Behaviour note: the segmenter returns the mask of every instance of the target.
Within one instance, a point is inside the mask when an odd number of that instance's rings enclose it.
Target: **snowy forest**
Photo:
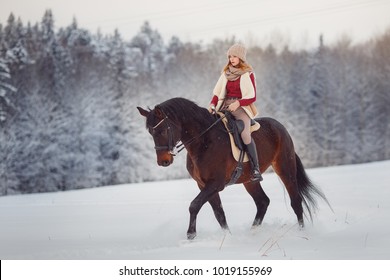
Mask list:
[[[226,50],[235,42],[235,38],[217,39],[208,44],[181,41],[179,37],[172,37],[168,42],[146,21],[137,34],[124,36],[117,31],[109,35],[94,33],[78,26],[76,18],[68,27],[56,27],[52,11],[46,10],[40,23],[26,24],[11,13],[6,23],[0,23],[0,195],[68,190],[146,181],[186,178],[185,156],[180,156],[170,168],[157,167],[152,138],[146,131],[144,118],[139,115],[136,106],[153,108],[157,104],[176,96],[188,98],[203,106],[208,106],[213,88],[226,61]],[[308,50],[290,50],[288,46],[248,46],[248,61],[255,69],[258,93],[257,106],[260,110],[260,115],[273,117],[285,125],[293,138],[296,150],[306,167],[341,165],[390,159],[390,29],[364,43],[353,44],[351,38],[344,37],[332,45],[327,45],[325,36],[319,35],[318,47]]]

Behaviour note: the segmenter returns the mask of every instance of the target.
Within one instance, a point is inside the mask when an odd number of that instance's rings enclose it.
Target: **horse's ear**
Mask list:
[[[142,116],[147,117],[150,113],[150,111],[148,111],[140,107],[137,107],[137,108],[139,112]]]
[[[165,116],[164,112],[162,110],[159,106],[156,106],[154,109],[154,110],[156,117],[163,119]]]

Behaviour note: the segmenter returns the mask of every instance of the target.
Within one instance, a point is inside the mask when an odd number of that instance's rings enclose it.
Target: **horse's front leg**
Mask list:
[[[214,188],[204,188],[196,197],[191,203],[189,209],[190,214],[190,218],[189,227],[187,231],[187,237],[190,241],[196,237],[196,222],[197,216],[199,212],[202,207],[212,196],[218,192],[218,190]]]
[[[224,211],[222,205],[221,199],[220,198],[219,193],[215,193],[209,200],[209,202],[213,210],[215,216],[222,229],[229,231],[229,227],[228,227]]]

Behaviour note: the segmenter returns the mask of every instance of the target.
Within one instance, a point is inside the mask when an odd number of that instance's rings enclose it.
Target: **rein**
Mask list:
[[[195,140],[202,136],[206,133],[219,122],[222,121],[223,118],[225,118],[225,114],[224,116],[219,118],[215,121],[206,129],[203,132],[189,140],[184,143],[182,141],[182,143],[175,146],[175,148],[177,148],[179,149],[175,155],[182,151],[185,147],[183,146],[192,144]]]
[[[186,145],[190,145],[196,140],[202,136],[206,133],[217,124],[224,118],[225,118],[225,115],[219,118],[215,121],[206,129],[199,134],[188,140],[183,143],[181,140],[174,144],[173,143],[173,133],[169,124],[170,119],[165,115],[165,117],[158,123],[152,128],[155,129],[159,126],[166,120],[169,121],[167,122],[168,140],[168,145],[164,146],[155,146],[155,150],[168,150],[171,155],[175,156],[179,153],[184,149]],[[175,125],[177,124],[172,123]]]

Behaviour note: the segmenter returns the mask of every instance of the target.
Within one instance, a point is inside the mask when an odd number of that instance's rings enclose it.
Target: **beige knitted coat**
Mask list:
[[[222,73],[215,86],[213,92],[218,98],[218,102],[216,106],[216,110],[219,111],[223,104],[226,96],[226,86],[228,81],[224,73]],[[249,99],[255,97],[255,90],[253,86],[252,82],[250,78],[250,71],[241,76],[240,81],[240,88],[242,95],[242,99]],[[257,107],[253,103],[248,106],[242,106],[248,115],[252,119],[256,117],[258,113]]]

